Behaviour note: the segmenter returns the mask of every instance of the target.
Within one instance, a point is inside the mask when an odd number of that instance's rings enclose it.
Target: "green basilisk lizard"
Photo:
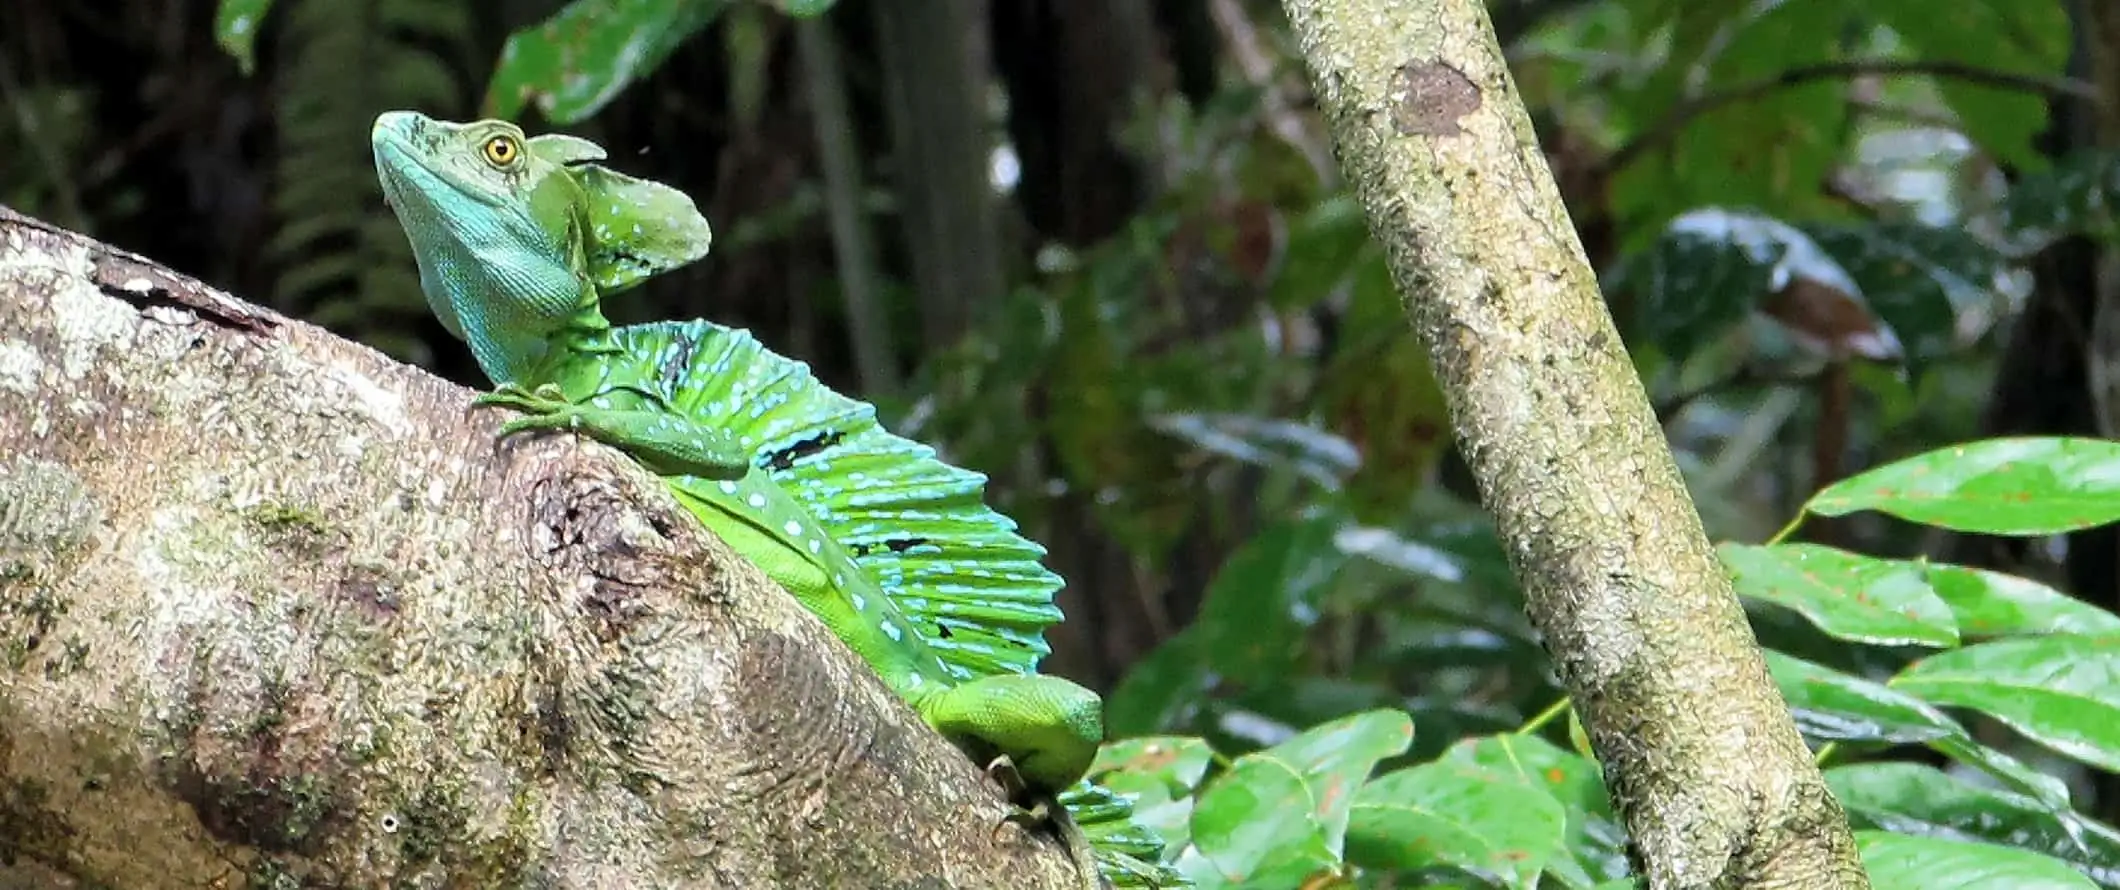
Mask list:
[[[1083,779],[1103,738],[1101,698],[1066,679],[1034,672],[1047,647],[1042,631],[1062,617],[1052,598],[1063,582],[1041,564],[1044,551],[983,503],[984,476],[937,461],[931,449],[883,430],[870,406],[828,390],[799,362],[771,353],[746,332],[699,320],[612,327],[600,312],[601,299],[706,255],[710,226],[684,192],[602,167],[605,152],[592,142],[561,133],[528,137],[508,121],[445,122],[403,110],[379,115],[371,135],[383,193],[408,236],[430,308],[451,333],[465,342],[496,389],[477,402],[518,410],[501,434],[567,429],[618,447],[661,476],[693,515],[819,617],[931,725],[1032,805],[1018,814],[1053,820],[1091,886],[1101,873],[1120,886],[1180,887],[1188,882],[1161,863],[1161,841],[1133,820],[1128,802]]]

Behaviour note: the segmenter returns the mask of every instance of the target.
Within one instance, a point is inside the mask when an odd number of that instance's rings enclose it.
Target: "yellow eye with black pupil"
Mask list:
[[[520,149],[518,142],[510,136],[495,136],[484,144],[484,156],[491,163],[498,166],[505,166],[512,163],[517,159]]]

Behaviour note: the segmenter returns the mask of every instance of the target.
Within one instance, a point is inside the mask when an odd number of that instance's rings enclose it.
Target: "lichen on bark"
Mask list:
[[[497,418],[465,410],[469,393],[306,325],[273,316],[132,255],[0,210],[0,881],[44,886],[1073,887],[1073,871],[1056,843],[1005,827],[1003,799],[966,758],[927,729],[816,621],[687,516],[654,479],[614,452],[562,434],[496,441]]]

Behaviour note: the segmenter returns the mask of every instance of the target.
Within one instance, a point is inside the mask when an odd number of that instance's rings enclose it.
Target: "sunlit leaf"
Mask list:
[[[2060,861],[2033,852],[1996,845],[1875,831],[1858,831],[1855,838],[1873,890],[1990,890],[2004,887],[2019,890],[2095,890],[2096,885]]]
[[[1826,779],[1856,828],[1965,841],[1983,841],[2036,851],[2068,863],[2104,887],[2120,887],[2120,833],[2065,810],[2058,810],[2016,793],[1972,785],[1921,763],[1879,762],[1837,767],[1826,771]]]
[[[2108,770],[2120,770],[2120,636],[2051,635],[2002,639],[1933,655],[1909,665],[1890,685],[1937,704],[1975,709],[2060,752]]]
[[[1881,645],[1953,646],[1958,642],[1955,618],[1947,605],[1930,590],[1920,564],[1876,559],[1824,546],[1807,544],[1760,546],[1725,542],[1716,548],[1738,594],[1789,607],[1835,638]]]
[[[2070,437],[2016,437],[1991,439],[1938,449],[1882,466],[1841,481],[1815,494],[1805,509],[1832,517],[1862,510],[1877,510],[1912,521],[1959,531],[1998,535],[2046,535],[2103,525],[2120,519],[2120,442]]]
[[[1091,780],[1131,800],[1134,821],[1161,836],[1167,848],[1178,849],[1190,841],[1190,822],[1196,800],[1194,795],[1216,755],[1206,741],[1195,737],[1153,736],[1116,741],[1102,746],[1089,774]]]
[[[595,113],[631,83],[652,73],[675,48],[702,30],[733,4],[733,0],[574,0],[543,23],[512,33],[504,44],[500,60],[484,99],[484,113],[491,117],[514,118],[527,103],[535,102],[546,119],[557,125],[573,124]]]
[[[1560,853],[1567,831],[1567,815],[1559,800],[1541,786],[1521,781],[1517,775],[1459,761],[1442,761],[1395,771],[1364,786],[1358,794],[1347,837],[1349,861],[1369,867],[1403,869],[1450,866],[1517,888],[1534,888],[1547,863]]]
[[[2032,580],[1983,569],[1943,564],[1930,564],[1926,572],[1934,593],[1946,601],[1956,616],[1961,634],[1976,636],[2065,633],[2087,634],[2120,633],[2120,617]]]
[[[1243,756],[1203,791],[1196,805],[1192,826],[1195,842],[1180,858],[1177,866],[1205,886],[1292,886],[1306,876],[1338,867],[1356,791],[1378,761],[1405,751],[1414,729],[1403,712],[1372,711],[1322,725],[1274,747]]]
[[[271,6],[273,0],[220,0],[215,20],[214,33],[216,43],[237,60],[241,72],[247,76],[255,70],[254,44],[263,21]]]
[[[1596,762],[1534,736],[1509,733],[1466,739],[1452,746],[1439,760],[1446,762],[1473,765],[1505,775],[1545,792],[1561,803],[1565,821],[1562,847],[1546,866],[1547,872],[1569,887],[1583,890],[1626,874],[1625,833],[1614,815]]]

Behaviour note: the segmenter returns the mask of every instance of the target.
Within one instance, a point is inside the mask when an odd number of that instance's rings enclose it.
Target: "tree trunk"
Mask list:
[[[921,724],[823,626],[682,511],[655,480],[614,451],[560,434],[495,443],[497,418],[466,410],[465,391],[321,331],[226,297],[142,259],[0,209],[0,886],[1074,887],[1078,883],[1058,843],[1003,826],[1004,802],[964,756]]]
[[[1462,448],[1527,596],[1529,611],[1587,728],[1618,810],[1631,832],[1636,869],[1650,888],[1867,887],[1848,826],[1767,673],[1750,628],[1704,533],[1538,147],[1480,0],[1284,0],[1333,133],[1344,172],[1385,249],[1409,316],[1430,351]]]

